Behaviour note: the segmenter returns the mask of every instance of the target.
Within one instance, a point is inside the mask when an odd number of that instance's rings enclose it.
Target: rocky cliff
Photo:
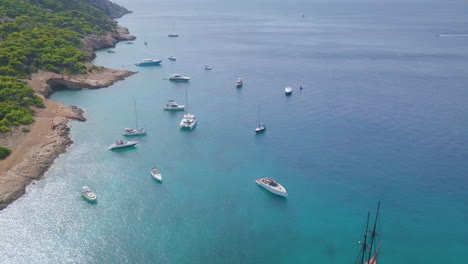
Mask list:
[[[131,13],[132,12],[126,9],[126,8],[112,2],[108,0],[81,0],[84,2],[97,8],[101,10],[106,14],[113,19],[122,17],[122,16],[126,14]]]

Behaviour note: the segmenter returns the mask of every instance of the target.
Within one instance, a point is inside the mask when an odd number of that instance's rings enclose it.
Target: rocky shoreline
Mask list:
[[[6,207],[25,193],[27,187],[31,182],[40,178],[50,167],[58,156],[63,153],[72,142],[69,133],[70,128],[68,124],[70,120],[86,121],[82,110],[74,106],[69,106],[47,99],[55,90],[64,89],[96,89],[110,86],[116,82],[136,73],[131,71],[96,67],[89,63],[88,68],[92,70],[87,74],[75,75],[58,74],[49,72],[40,72],[32,74],[31,79],[26,81],[38,94],[43,97],[45,108],[35,109],[35,123],[27,126],[15,127],[11,132],[0,134],[0,145],[10,148],[12,152],[10,156],[0,162],[0,210]],[[134,40],[134,36],[130,35],[126,28],[118,26],[116,31],[103,36],[88,36],[83,39],[89,58],[95,58],[95,50],[112,47],[119,41]],[[31,131],[25,134],[24,129]]]

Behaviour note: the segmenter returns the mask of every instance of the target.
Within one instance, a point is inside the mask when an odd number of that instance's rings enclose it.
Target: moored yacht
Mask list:
[[[176,57],[175,56],[171,56],[167,58],[172,61],[176,61]]]
[[[161,182],[162,180],[163,179],[161,174],[158,168],[153,168],[151,171],[151,175],[152,175],[155,180],[156,178],[156,180]]]
[[[175,100],[169,100],[167,104],[163,107],[164,110],[173,111],[178,111],[183,110],[185,109],[185,105],[180,105],[175,102]]]
[[[259,104],[258,119],[258,125],[256,129],[255,128],[255,133],[261,133],[265,131],[266,130],[266,126],[265,123],[261,123],[260,114],[260,106]]]
[[[125,128],[123,134],[123,136],[134,136],[145,135],[147,134],[146,130],[142,128],[140,129]]]
[[[243,86],[243,80],[241,78],[237,78],[239,79],[236,81],[236,87],[239,88]]]
[[[291,95],[293,91],[293,88],[290,86],[286,87],[285,87],[284,91],[285,89],[285,94],[287,95]]]
[[[134,44],[133,41],[127,41],[126,44]]]
[[[190,80],[190,77],[180,75],[182,74],[172,74],[170,78],[169,79],[170,81],[187,82]]]
[[[205,70],[212,70],[212,67],[208,65],[206,65],[205,68]]]
[[[137,66],[157,66],[161,64],[162,60],[146,59],[144,59],[134,64]]]
[[[168,34],[168,37],[178,37],[178,34]]]
[[[182,128],[186,128],[193,129],[195,126],[197,122],[195,115],[188,113],[187,114],[186,113],[180,123],[180,127]]]
[[[105,52],[110,53],[115,53],[115,51],[111,49],[109,49]]]
[[[120,149],[133,147],[139,143],[136,141],[130,141],[118,140],[113,144],[112,144],[107,148],[110,150]]]
[[[263,178],[256,180],[256,183],[260,186],[275,194],[281,196],[286,197],[289,195],[288,194],[285,188],[274,179],[269,177],[265,177],[267,178]]]
[[[256,129],[255,128],[255,133],[261,133],[265,131],[266,129],[266,125],[264,123],[260,123]]]
[[[97,195],[93,192],[92,191],[88,186],[83,186],[82,189],[81,194],[83,198],[90,202],[95,202],[97,199]]]
[[[136,106],[136,101],[134,97],[134,103],[135,117],[136,129],[130,128],[125,128],[123,134],[123,136],[136,136],[145,135],[147,134],[146,130],[142,128],[138,128],[138,116]]]

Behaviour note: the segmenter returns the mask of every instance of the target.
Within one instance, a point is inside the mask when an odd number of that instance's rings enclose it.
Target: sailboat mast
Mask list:
[[[136,102],[135,98],[133,98],[134,100],[134,107],[135,113],[136,127],[138,131],[138,118],[136,106]]]
[[[261,124],[260,115],[260,103],[259,106],[258,116],[258,120],[259,126]]]
[[[188,112],[188,101],[187,96],[188,98],[188,91],[187,93],[188,87],[187,89],[188,85],[186,83],[186,104],[187,114]]]
[[[377,211],[375,217],[375,219],[373,229],[371,233],[371,240],[369,250],[368,260],[369,262],[372,256],[372,248],[373,246],[376,233],[376,227],[378,219],[380,206],[380,201],[378,202]],[[366,231],[367,233],[367,230]]]
[[[367,247],[367,234],[369,226],[370,212],[371,211],[368,211],[366,225],[364,236],[364,242],[362,244],[362,252],[363,250],[360,264],[364,264],[364,260]]]

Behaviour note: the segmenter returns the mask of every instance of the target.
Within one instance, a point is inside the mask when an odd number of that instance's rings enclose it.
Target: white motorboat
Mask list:
[[[212,67],[208,65],[206,65],[205,68],[205,70],[212,70]]]
[[[105,52],[110,53],[115,53],[115,51],[111,49],[109,49]]]
[[[167,58],[172,61],[176,61],[176,57],[175,56],[171,56]]]
[[[162,60],[146,59],[144,59],[134,64],[137,66],[159,66],[161,64]]]
[[[164,110],[173,111],[178,111],[185,110],[185,105],[181,105],[177,104],[174,100],[169,100],[167,104],[163,107]]]
[[[236,80],[236,87],[240,88],[241,87],[243,86],[243,80],[241,78],[238,78],[237,82]]]
[[[154,168],[151,170],[151,174],[154,179],[156,179],[156,180],[161,182],[163,179],[161,174],[158,168]]]
[[[130,141],[118,140],[113,144],[112,144],[107,148],[110,150],[120,149],[133,147],[139,143],[136,141]]]
[[[126,44],[134,44],[133,41],[127,41]]]
[[[260,186],[275,194],[281,196],[286,197],[289,195],[288,194],[285,188],[274,179],[269,177],[265,177],[267,178],[263,178],[256,180],[256,183]]]
[[[138,116],[136,106],[136,101],[134,97],[134,105],[135,115],[136,129],[130,128],[125,128],[123,134],[123,136],[136,136],[145,135],[147,134],[146,130],[142,128],[138,128]]]
[[[286,86],[284,90],[286,95],[291,95],[293,91],[293,88],[290,86],[287,87]]]
[[[84,186],[82,187],[82,191],[81,193],[83,198],[90,202],[94,202],[97,201],[97,195],[93,192],[92,191],[88,186]]]
[[[183,128],[188,128],[193,129],[197,122],[195,115],[188,113],[187,114],[186,113],[180,123],[180,127]]]
[[[168,34],[168,37],[178,37],[178,34]]]
[[[169,79],[170,81],[181,82],[186,82],[190,81],[191,78],[186,76],[182,76],[181,74],[172,74],[170,78]]]

